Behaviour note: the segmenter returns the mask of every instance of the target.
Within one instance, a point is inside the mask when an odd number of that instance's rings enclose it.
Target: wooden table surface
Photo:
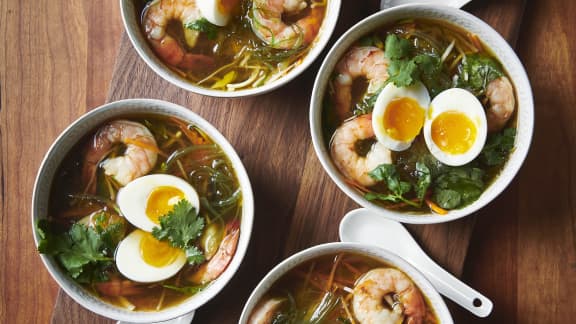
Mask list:
[[[576,314],[576,209],[572,203],[576,188],[572,164],[575,159],[576,123],[576,82],[573,64],[576,58],[575,1],[528,0],[524,11],[522,23],[515,27],[511,23],[515,17],[508,15],[523,0],[477,1],[468,9],[484,18],[512,40],[518,30],[516,49],[531,79],[535,100],[535,134],[528,158],[513,184],[488,207],[466,220],[444,226],[410,227],[435,259],[493,300],[494,313],[488,319],[478,319],[451,304],[456,322],[551,323],[569,323]],[[39,163],[51,143],[66,126],[85,112],[109,100],[136,96],[155,97],[183,104],[213,100],[187,95],[148,72],[122,35],[122,28],[117,1],[98,2],[85,0],[73,2],[1,0],[0,5],[0,176],[1,184],[0,207],[0,323],[47,323],[53,317],[54,322],[74,322],[84,317],[62,317],[62,309],[78,309],[66,296],[58,296],[58,287],[43,267],[35,249],[30,226],[30,206],[33,183]],[[276,152],[261,146],[260,156],[242,155],[253,150],[251,138],[231,140],[243,158],[255,187],[257,223],[247,262],[239,272],[248,283],[231,282],[222,295],[198,312],[198,323],[215,322],[223,318],[221,307],[230,307],[235,315],[241,308],[248,290],[275,264],[287,255],[308,246],[337,239],[337,224],[342,215],[313,221],[318,208],[343,211],[356,206],[341,194],[324,174],[309,146],[308,133],[295,132],[308,127],[283,128],[279,135],[296,136],[294,140],[274,139],[267,144],[281,148]],[[264,127],[278,119],[307,124],[307,106],[293,111],[258,108],[256,104],[278,103],[285,94],[299,91],[298,81],[310,87],[316,64],[305,75],[278,92],[255,99],[229,101],[231,107],[219,107],[217,112],[191,107],[219,127],[226,136],[241,135],[241,126],[232,119],[243,115],[243,123],[249,122],[251,113],[263,115],[256,127]],[[291,167],[301,176],[294,178],[267,180],[277,165],[261,163],[263,153],[276,153],[302,163]],[[351,20],[370,14],[369,10],[359,10],[351,0],[344,0],[345,11]],[[302,197],[319,187],[330,193],[313,203]],[[267,249],[260,247],[279,233],[286,242]],[[306,150],[289,154],[281,145],[299,144]],[[322,180],[321,186],[306,180],[316,178]],[[278,214],[286,224],[274,222]],[[442,233],[441,240],[430,237]],[[97,322],[102,319],[87,316]],[[286,179],[287,185],[279,186]]]

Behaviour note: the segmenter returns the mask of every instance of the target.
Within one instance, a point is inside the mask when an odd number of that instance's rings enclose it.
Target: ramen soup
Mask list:
[[[64,159],[54,178],[47,217],[37,224],[40,235],[39,251],[54,257],[69,276],[102,300],[126,309],[140,311],[157,311],[179,303],[205,288],[224,271],[234,255],[239,237],[242,205],[242,194],[231,162],[218,145],[198,128],[176,118],[153,115],[133,116],[107,121],[78,143]]]
[[[173,70],[197,85],[212,89],[230,91],[253,88],[273,82],[290,72],[295,66],[299,65],[313,44],[324,18],[327,0],[173,0],[155,0],[151,1],[135,0],[141,17],[142,30],[151,47],[160,59]]]
[[[248,324],[293,323],[439,323],[430,303],[417,286],[405,273],[383,262],[364,255],[345,253],[318,257],[301,264],[288,272],[276,282],[258,303],[249,318]]]
[[[476,36],[454,26],[432,20],[409,19],[379,29],[358,40],[340,59],[336,66],[325,97],[323,111],[323,128],[333,163],[350,184],[363,192],[366,199],[390,209],[426,213],[446,214],[449,210],[461,208],[475,201],[501,171],[514,147],[516,97],[514,87],[499,61]]]

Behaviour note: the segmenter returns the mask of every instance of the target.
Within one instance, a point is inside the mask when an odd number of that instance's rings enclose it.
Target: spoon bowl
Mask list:
[[[354,242],[375,245],[395,253],[410,263],[422,273],[441,294],[463,307],[478,317],[486,317],[492,312],[493,304],[490,300],[452,275],[437,264],[424,252],[406,229],[398,222],[384,218],[376,212],[369,209],[362,208],[351,211],[342,219],[339,229],[339,234],[341,242]]]

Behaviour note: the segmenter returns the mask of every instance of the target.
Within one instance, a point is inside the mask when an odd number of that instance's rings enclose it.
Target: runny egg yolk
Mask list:
[[[468,151],[472,146],[476,140],[477,130],[475,124],[464,113],[456,111],[446,111],[437,116],[432,123],[431,128],[431,136],[436,145],[444,152],[452,154],[462,154]]]
[[[411,141],[418,135],[423,125],[425,118],[425,113],[416,100],[406,97],[391,100],[386,108],[383,120],[383,125],[386,132],[391,138],[400,141]]]
[[[180,200],[184,199],[184,193],[180,190],[174,187],[168,186],[161,186],[156,188],[152,191],[148,197],[147,201],[146,210],[146,214],[150,220],[156,224],[159,224],[159,217],[166,215],[169,212],[173,210],[173,206],[177,204]]]
[[[172,247],[166,242],[160,241],[155,238],[148,232],[144,232],[144,233],[140,241],[140,254],[143,260],[148,264],[152,266],[159,267],[163,267],[173,263],[182,252],[182,250]]]

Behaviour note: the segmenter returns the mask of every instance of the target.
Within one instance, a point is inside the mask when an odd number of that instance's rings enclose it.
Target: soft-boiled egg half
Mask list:
[[[387,84],[376,99],[372,115],[372,124],[377,140],[387,148],[394,151],[402,151],[408,149],[411,145],[413,141],[420,132],[424,124],[427,108],[430,102],[430,97],[426,87],[420,82],[408,87],[397,87],[392,83]]]
[[[147,232],[151,232],[154,227],[159,226],[159,218],[171,211],[180,200],[186,199],[198,212],[199,208],[199,198],[197,193],[193,187],[186,181],[175,176],[164,174],[155,174],[145,176],[135,179],[119,190],[117,197],[117,203],[121,212],[128,221],[133,225]]]
[[[138,282],[156,282],[169,278],[177,273],[186,264],[186,257],[183,250],[172,247],[166,242],[160,241],[153,237],[151,233],[153,228],[159,225],[159,218],[170,212],[179,201],[185,199],[198,210],[199,198],[193,187],[183,179],[171,175],[161,174],[152,174],[135,179],[119,190],[117,197],[117,202],[121,212],[130,223],[138,228],[132,232],[119,243],[115,256],[117,268],[125,277]]]
[[[170,278],[174,275],[183,267],[186,262],[185,251],[171,246],[166,242],[160,241],[153,237],[151,233],[137,229],[132,232],[120,242],[117,248],[115,257],[118,270],[127,278],[139,282],[155,282]]]
[[[428,148],[434,157],[446,165],[457,166],[463,165],[473,160],[481,151],[485,143],[487,134],[487,122],[483,106],[473,94],[466,90],[458,88],[451,88],[440,93],[433,99],[428,111],[424,129],[424,137]]]
[[[197,0],[196,4],[202,16],[211,23],[218,26],[226,26],[230,20],[234,7],[238,4],[238,0]]]

